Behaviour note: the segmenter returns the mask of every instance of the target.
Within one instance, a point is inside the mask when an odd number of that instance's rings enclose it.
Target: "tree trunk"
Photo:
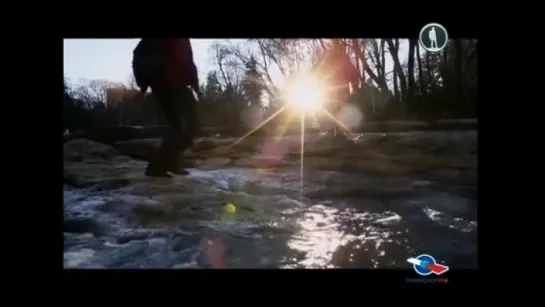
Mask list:
[[[365,61],[364,67],[365,71],[375,83],[380,88],[382,92],[386,93],[389,92],[388,85],[386,81],[385,71],[384,66],[384,47],[382,50],[382,58],[381,56],[379,48],[377,43],[375,39],[371,39],[370,41],[372,49],[372,53],[370,59],[375,61],[374,63],[377,70],[377,74],[373,71]],[[382,48],[384,44],[381,44]]]
[[[399,88],[398,83],[398,72],[399,71],[395,70],[393,72],[393,86],[394,96],[395,102],[400,102],[401,100]]]
[[[366,65],[365,54],[365,41],[361,39],[361,47],[359,40],[355,39],[352,40],[352,45],[354,52],[354,53],[356,60],[356,67],[359,73],[360,77],[360,81],[362,88],[365,83],[365,70],[364,66]]]
[[[419,78],[418,76],[419,81],[420,93],[422,94],[426,94],[426,84],[424,79],[422,62],[420,52],[419,44],[416,44],[416,56],[418,68],[418,72]]]
[[[396,39],[395,44],[394,43],[391,39],[387,39],[386,42],[388,45],[394,64],[394,72],[397,72],[397,74],[399,78],[401,97],[402,102],[405,101],[405,97],[407,92],[407,84],[399,59],[398,53],[399,39]]]
[[[415,86],[415,83],[414,66],[415,54],[416,46],[418,43],[416,39],[410,39],[409,42],[408,66],[408,98],[411,99],[414,97],[416,84]]]
[[[433,73],[433,72],[430,61],[430,53],[427,51],[426,50],[425,56],[426,68],[428,76],[428,84],[432,90],[435,88],[435,79]]]
[[[456,95],[458,99],[463,99],[464,93],[464,86],[463,82],[465,78],[463,74],[463,66],[462,68],[463,63],[462,59],[463,55],[463,51],[462,40],[458,39],[454,41],[455,57],[454,68],[455,72],[455,76],[454,80],[456,89]]]

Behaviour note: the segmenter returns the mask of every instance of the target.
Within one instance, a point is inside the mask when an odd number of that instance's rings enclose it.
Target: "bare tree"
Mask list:
[[[98,101],[105,103],[106,99],[106,91],[109,85],[111,85],[111,82],[106,80],[94,80],[90,81],[88,86],[92,96]]]
[[[385,43],[385,39],[380,39],[380,46],[377,39],[369,39],[367,46],[367,61],[365,61],[365,70],[373,81],[382,91],[387,92],[389,91],[386,76],[386,61],[385,56],[386,52]]]
[[[415,79],[414,68],[415,56],[416,46],[418,43],[417,39],[410,39],[409,42],[408,67],[408,71],[407,75],[408,79],[408,94],[410,100],[414,96],[416,88]]]
[[[215,62],[218,68],[220,74],[219,75],[218,81],[223,88],[226,88],[230,85],[237,94],[240,90],[241,82],[244,76],[244,62],[241,62],[239,58],[235,53],[236,48],[233,44],[216,42],[211,46],[211,50],[214,55]]]
[[[394,74],[399,81],[400,89],[400,97],[398,97],[398,101],[405,103],[406,98],[405,96],[407,92],[407,82],[400,62],[398,53],[399,49],[399,39],[386,39],[386,43],[390,52],[394,65]],[[393,80],[396,80],[395,76]]]

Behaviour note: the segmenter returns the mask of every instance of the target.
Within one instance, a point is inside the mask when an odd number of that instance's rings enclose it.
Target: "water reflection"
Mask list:
[[[338,230],[339,225],[335,220],[335,215],[338,210],[334,208],[328,208],[321,205],[312,206],[309,211],[303,213],[298,220],[299,232],[294,235],[287,243],[288,247],[304,253],[306,257],[297,264],[306,268],[330,268],[334,267],[330,261],[333,253],[342,242],[343,233]]]
[[[404,226],[402,216],[391,211],[377,212],[359,212],[353,208],[347,208],[339,209],[331,206],[313,205],[302,212],[296,222],[298,226],[296,233],[291,236],[287,243],[287,247],[299,253],[300,257],[289,259],[284,259],[283,268],[375,268],[396,267],[403,266],[405,259],[414,251],[409,248],[409,230]]]

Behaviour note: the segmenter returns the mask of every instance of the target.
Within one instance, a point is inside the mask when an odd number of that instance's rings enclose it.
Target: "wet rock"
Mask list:
[[[200,162],[195,163],[199,168],[208,169],[214,169],[224,167],[230,167],[233,161],[231,158],[226,158],[222,157],[214,158],[213,157],[208,159],[199,161]]]
[[[131,241],[140,240],[146,240],[156,238],[163,238],[168,237],[168,233],[164,230],[148,230],[136,229],[138,230],[128,231],[119,235],[116,240],[118,244],[125,244]]]
[[[196,140],[194,144],[190,149],[191,152],[196,152],[207,151],[212,150],[221,146],[227,146],[232,144],[235,140],[234,138],[222,138],[218,137],[210,138],[212,137],[208,138],[200,138]]]
[[[143,268],[143,262],[145,262],[149,255],[150,251],[148,251],[148,241],[131,241],[121,248],[117,248],[109,253],[107,258],[105,262],[107,268]]]
[[[376,133],[353,134],[348,138],[337,138],[327,134],[305,134],[305,157],[314,157],[358,158],[370,150],[378,152],[403,153],[408,150],[417,151],[421,153],[425,152],[431,155],[442,154],[449,152],[472,154],[476,153],[477,135],[473,130],[465,132],[446,132],[438,133],[434,132]],[[235,144],[236,139],[202,138],[197,140],[191,149],[187,150],[184,156],[189,160],[197,159],[204,160],[214,157],[227,157],[232,158],[238,153],[257,153],[264,149],[271,147],[278,148],[285,148],[283,154],[295,158],[299,158],[301,146],[301,139],[299,135],[292,135],[281,138],[268,138],[256,136],[250,136]],[[142,139],[114,143],[114,145],[121,153],[137,159],[148,161],[156,148],[160,143],[160,139]],[[270,163],[266,158],[261,165],[267,167]],[[241,164],[255,164],[260,161],[249,161]],[[264,155],[271,154],[265,151]]]
[[[65,160],[67,160],[71,162],[79,162],[83,161],[84,157],[80,155],[74,154],[70,155],[69,154],[66,158],[65,156]]]
[[[92,185],[89,183],[81,182],[76,174],[71,173],[65,169],[64,171],[63,178],[63,184],[65,184],[71,187],[81,188]]]
[[[431,208],[436,210],[440,212],[447,212],[454,215],[462,215],[469,211],[474,205],[472,201],[469,199],[452,195],[445,193],[439,193],[429,196],[423,197],[417,200],[414,200],[413,203],[424,208]]]
[[[137,224],[147,228],[159,228],[170,227],[179,223],[185,218],[193,216],[193,214],[174,208],[170,205],[137,205],[132,208],[132,215],[131,220]]]
[[[146,217],[154,218],[154,217],[158,218],[165,217],[170,213],[169,208],[163,206],[157,205],[137,205],[132,208],[132,212],[137,215],[148,216]]]
[[[63,237],[64,235],[64,248],[69,248],[73,247],[86,248],[84,247],[91,248],[89,247],[95,248],[101,244],[100,240],[95,236],[91,233],[87,232],[83,233],[78,233],[64,232]]]
[[[152,139],[138,139],[127,141],[123,141],[114,143],[113,146],[121,153],[136,159],[147,161],[150,161],[156,150],[160,146],[161,140],[160,138],[156,138]],[[216,148],[230,145],[235,139],[205,138],[201,138],[196,140],[193,146],[184,153],[184,157],[187,159],[201,158],[204,151],[207,154],[213,155]]]
[[[87,267],[92,267],[92,260],[96,253],[94,249],[87,248],[83,248],[77,250],[64,252],[63,257],[64,267],[70,268]],[[98,268],[99,266],[95,266]]]
[[[128,156],[132,157],[132,158],[146,161],[150,161],[157,148],[158,148],[162,139],[142,139],[126,141],[118,142],[114,143],[114,147],[121,153]]]
[[[202,240],[200,236],[196,234],[188,234],[184,235],[179,235],[174,238],[171,247],[172,251],[177,252],[186,251],[189,249],[193,249],[199,246],[200,245]]]
[[[104,234],[104,230],[102,226],[95,220],[91,218],[85,217],[70,217],[72,218],[65,219],[63,225],[63,231],[70,233],[91,233],[96,236],[100,236]]]
[[[144,173],[145,164],[135,161],[131,161],[130,158],[121,154],[116,150],[109,146],[86,140],[74,140],[64,143],[64,153],[65,157],[63,175],[64,173],[64,183],[69,186],[82,188],[94,186],[98,189],[106,190],[115,189],[128,184],[128,177],[135,176],[132,174]],[[72,159],[73,155],[78,155],[79,159]]]
[[[79,139],[67,142],[63,144],[63,153],[64,159],[70,161],[75,162],[93,158],[104,159],[109,159],[113,157],[120,155],[115,149],[110,146],[84,139]]]
[[[124,178],[116,178],[114,179],[113,179],[98,183],[94,186],[95,189],[100,191],[103,190],[112,190],[120,188],[128,185],[131,184],[131,180]]]

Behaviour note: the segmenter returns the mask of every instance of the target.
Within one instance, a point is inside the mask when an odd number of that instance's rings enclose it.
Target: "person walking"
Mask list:
[[[191,146],[199,128],[197,108],[197,101],[192,91],[196,91],[198,98],[202,97],[199,88],[199,83],[197,69],[194,62],[190,39],[186,38],[174,39],[144,39],[139,42],[133,53],[133,71],[136,83],[144,94],[150,87],[155,99],[162,109],[169,128],[159,147],[146,168],[145,175],[155,177],[171,177],[175,174],[187,175],[188,171],[180,167],[183,152]]]

